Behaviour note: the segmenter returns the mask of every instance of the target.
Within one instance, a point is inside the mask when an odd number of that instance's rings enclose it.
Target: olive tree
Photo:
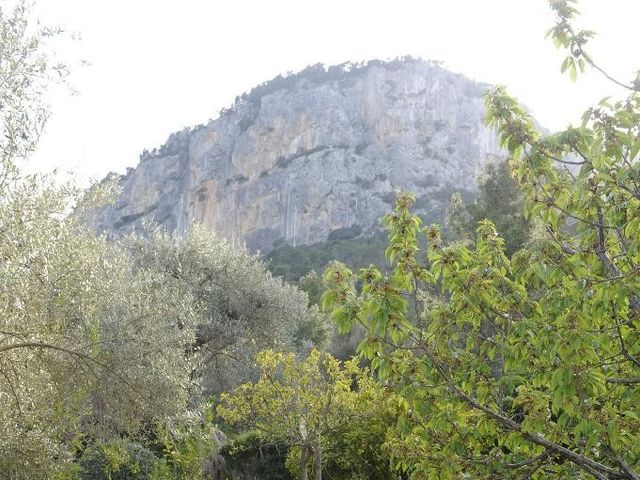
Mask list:
[[[193,371],[194,378],[202,378],[205,394],[216,393],[231,388],[248,379],[252,373],[252,360],[256,352],[264,348],[293,348],[294,337],[301,325],[319,315],[318,311],[308,308],[307,294],[271,275],[259,257],[240,249],[234,249],[225,240],[197,225],[183,235],[171,235],[163,231],[157,231],[145,237],[130,237],[123,242],[131,253],[138,267],[161,276],[170,288],[181,292],[189,302],[198,318],[194,341],[185,348],[190,352],[199,352],[199,361]]]
[[[63,33],[58,29],[34,26],[30,18],[29,4],[24,0],[19,0],[12,9],[7,6],[0,6],[0,190],[7,188],[11,181],[18,173],[16,162],[26,159],[35,149],[49,115],[49,111],[44,100],[44,94],[53,81],[65,81],[68,71],[66,65],[53,63],[44,51],[51,39]]]
[[[29,9],[19,1],[12,11],[0,7],[0,408],[0,477],[5,478],[50,478],[70,458],[76,446],[85,441],[107,435],[140,435],[159,422],[166,421],[187,407],[192,356],[185,355],[184,346],[194,342],[194,314],[186,298],[154,273],[136,267],[128,253],[87,230],[73,212],[82,210],[92,199],[70,186],[57,186],[54,180],[35,175],[23,175],[20,165],[35,149],[49,113],[42,97],[51,81],[65,76],[65,67],[51,64],[44,52],[47,40],[58,31],[36,28],[29,20]]]
[[[32,179],[14,186],[11,197],[0,202],[0,429],[1,471],[10,471],[14,464],[17,472],[28,472],[36,458],[45,463],[62,460],[75,435],[81,432],[94,436],[124,434],[134,435],[184,410],[187,405],[192,356],[185,355],[185,345],[193,343],[195,314],[182,292],[171,288],[158,273],[137,269],[128,253],[83,229],[69,214],[70,192]],[[28,478],[38,478],[32,470]]]

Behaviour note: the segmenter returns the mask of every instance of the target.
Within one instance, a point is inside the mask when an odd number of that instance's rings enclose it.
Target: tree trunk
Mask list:
[[[300,469],[301,475],[301,480],[308,480],[308,470],[309,452],[309,448],[306,444],[301,447]]]
[[[314,453],[315,457],[314,460],[314,480],[322,480],[322,451],[320,441],[321,440],[317,439],[314,446]]]

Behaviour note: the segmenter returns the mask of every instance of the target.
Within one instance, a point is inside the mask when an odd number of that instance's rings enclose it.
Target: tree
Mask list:
[[[410,210],[414,198],[405,194],[398,197],[395,212],[384,219],[391,233],[387,255],[396,267],[388,276],[374,268],[362,269],[357,278],[362,287],[356,290],[354,274],[343,265],[335,264],[324,274],[330,288],[323,298],[342,331],[357,323],[364,325],[368,334],[358,350],[407,402],[395,437],[388,442],[398,466],[409,470],[413,478],[565,478],[638,479],[640,474],[640,388],[640,161],[640,78],[625,86],[630,96],[618,103],[605,101],[584,115],[582,125],[553,135],[542,135],[524,110],[500,86],[487,93],[487,123],[497,128],[502,144],[511,153],[510,167],[523,192],[527,215],[540,221],[544,230],[532,244],[508,260],[504,243],[489,220],[480,223],[474,248],[459,244],[446,246],[437,227],[424,228]],[[569,1],[551,1],[558,23],[550,32],[556,41],[571,51],[563,66],[573,76],[586,64],[600,70],[584,49],[591,32],[574,31],[571,22],[576,12]],[[406,294],[426,288],[440,292],[435,298],[427,296],[423,317],[426,326],[409,322]],[[426,235],[428,266],[420,260],[418,236]],[[568,220],[576,222],[575,230],[563,228]],[[563,167],[578,166],[579,172]]]
[[[307,294],[269,274],[262,260],[244,251],[233,249],[225,240],[197,226],[184,235],[171,235],[161,231],[153,233],[147,238],[131,237],[123,243],[131,253],[138,268],[150,271],[162,278],[167,287],[180,291],[198,317],[195,340],[187,349],[200,353],[199,365],[194,366],[193,377],[202,377],[205,395],[233,388],[252,376],[252,360],[256,352],[265,348],[291,348],[299,326],[320,314],[308,308]]]
[[[287,466],[298,478],[307,479],[309,466],[313,463],[314,479],[319,480],[327,469],[333,470],[331,478],[368,478],[383,479],[390,478],[388,457],[381,455],[380,448],[386,432],[394,418],[386,403],[386,397],[365,371],[361,371],[355,359],[342,363],[327,354],[313,349],[307,358],[299,360],[293,355],[268,350],[259,353],[256,358],[260,374],[256,382],[242,385],[235,392],[222,394],[218,413],[229,425],[256,430],[263,444],[283,443],[289,447]]]
[[[78,462],[78,480],[172,480],[172,476],[165,462],[155,456],[153,452],[137,444],[120,441],[113,441],[99,446],[89,447]]]
[[[41,133],[49,116],[49,112],[43,99],[44,94],[53,81],[64,81],[68,72],[64,64],[52,64],[45,52],[48,42],[54,37],[62,33],[59,29],[34,27],[30,21],[28,3],[24,0],[19,0],[12,10],[0,6],[0,191],[4,191],[19,173],[16,162],[25,159],[35,150]]]
[[[52,179],[22,173],[20,165],[36,147],[48,114],[42,98],[51,80],[65,76],[65,66],[51,65],[44,51],[47,40],[58,31],[33,27],[24,1],[10,12],[0,8],[0,390],[0,478],[52,478],[84,442],[107,435],[141,435],[187,408],[191,357],[184,355],[184,345],[193,341],[193,313],[170,286],[165,286],[154,273],[133,267],[128,254],[86,229],[73,211],[79,212],[97,198],[68,185],[56,186]]]
[[[116,434],[135,435],[173,416],[187,406],[191,357],[185,355],[184,346],[193,342],[195,316],[186,298],[154,272],[133,267],[131,258],[125,252],[90,233],[67,214],[74,198],[68,190],[43,185],[33,178],[13,187],[11,198],[4,197],[0,203],[0,386],[0,449],[4,454],[0,460],[0,470],[16,478],[19,472],[29,478],[37,478],[68,459],[77,435],[100,436]]]
[[[509,257],[523,246],[530,238],[531,225],[525,216],[523,208],[524,204],[524,197],[517,182],[513,179],[507,162],[489,163],[479,179],[479,192],[473,203],[465,205],[459,193],[454,193],[447,211],[446,226],[455,239],[470,240],[474,239],[476,227],[481,220],[488,219],[492,221],[497,231],[505,240],[506,253]]]
[[[462,241],[471,240],[472,236],[468,233],[469,225],[472,223],[470,214],[467,207],[464,202],[463,198],[459,192],[454,192],[451,197],[449,205],[445,213],[444,223],[447,229],[448,236],[454,239],[458,239]]]

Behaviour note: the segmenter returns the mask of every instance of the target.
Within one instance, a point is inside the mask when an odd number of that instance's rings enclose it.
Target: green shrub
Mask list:
[[[155,456],[150,450],[139,444],[121,441],[114,441],[91,447],[85,451],[79,462],[79,478],[83,480],[171,480],[171,473],[165,461]]]
[[[221,451],[227,461],[228,471],[233,479],[242,480],[266,479],[273,480],[291,480],[291,476],[288,472],[285,465],[287,450],[285,445],[270,444],[261,446],[261,439],[256,431],[251,431],[238,435],[232,443]]]

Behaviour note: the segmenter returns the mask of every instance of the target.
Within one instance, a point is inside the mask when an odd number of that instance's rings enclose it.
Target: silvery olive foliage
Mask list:
[[[45,41],[57,31],[37,29],[28,22],[29,10],[22,1],[12,10],[0,9],[0,226],[0,478],[51,478],[68,461],[81,440],[117,435],[137,436],[185,411],[189,394],[194,384],[191,377],[193,355],[185,355],[185,346],[193,343],[195,314],[184,295],[154,273],[137,267],[127,252],[86,230],[72,211],[90,200],[73,187],[56,185],[53,179],[23,174],[19,166],[35,148],[48,114],[43,98],[47,86],[55,77],[64,78],[65,68],[50,64],[43,52]]]
[[[187,347],[189,351],[199,354],[199,364],[194,367],[193,376],[202,378],[205,393],[217,393],[237,385],[251,376],[253,359],[256,352],[264,348],[291,349],[295,334],[302,322],[319,315],[316,309],[308,309],[307,294],[271,275],[262,261],[242,250],[234,249],[223,239],[196,225],[192,230],[182,236],[158,232],[146,238],[132,237],[125,241],[140,268],[152,271],[163,277],[165,282],[188,298],[199,320],[193,344]]]
[[[6,6],[0,5],[0,188],[6,188],[9,181],[18,174],[16,162],[24,159],[35,150],[41,133],[50,113],[42,96],[53,81],[63,82],[69,73],[65,65],[51,62],[44,52],[48,43],[62,32],[58,29],[41,27],[29,21],[29,3],[23,0],[14,3],[12,9],[8,1]]]
[[[158,233],[145,240],[129,238],[120,243],[109,242],[84,226],[83,220],[112,190],[111,182],[95,186],[88,193],[50,178],[22,173],[21,165],[35,149],[49,114],[43,96],[52,81],[65,81],[66,67],[50,63],[44,51],[48,40],[62,32],[34,27],[27,4],[19,1],[13,9],[0,8],[0,346],[0,478],[52,478],[61,474],[86,446],[125,436],[132,440],[158,437],[159,432],[177,438],[198,427],[201,398],[251,375],[248,360],[259,347],[288,347],[301,320],[308,317],[306,295],[268,274],[262,262],[246,253],[234,251],[224,242],[199,229],[181,239]]]
[[[42,470],[51,469],[70,447],[75,436],[81,432],[95,436],[114,434],[135,435],[185,409],[191,384],[192,356],[185,354],[185,346],[193,343],[195,314],[183,292],[173,288],[159,274],[136,267],[128,253],[83,229],[68,212],[75,198],[72,190],[43,185],[41,179],[28,178],[14,186],[11,196],[0,203],[0,450],[5,453],[0,459],[0,471],[29,471],[34,462],[43,462]],[[33,471],[28,478],[37,478]]]

